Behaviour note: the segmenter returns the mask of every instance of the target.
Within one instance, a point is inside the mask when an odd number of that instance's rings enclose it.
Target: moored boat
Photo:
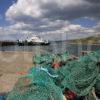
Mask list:
[[[49,45],[51,43],[48,41],[44,40],[41,38],[35,35],[36,36],[30,37],[32,38],[27,38],[27,39],[23,41],[19,40],[18,43],[19,46],[24,46],[25,45],[29,46],[34,45]]]

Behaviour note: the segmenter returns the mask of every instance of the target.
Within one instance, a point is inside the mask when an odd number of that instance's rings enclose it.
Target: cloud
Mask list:
[[[36,21],[37,17],[39,17],[41,14],[40,10],[38,6],[40,5],[36,4],[38,3],[34,1],[36,0],[18,0],[17,3],[15,3],[10,7],[6,13],[7,19],[10,20],[19,21],[19,22],[24,20],[25,22],[25,20],[29,21],[34,20],[35,19]],[[34,16],[34,19],[33,18]]]
[[[85,37],[93,35],[100,34],[100,30],[99,32],[100,27],[99,24],[96,26],[92,28],[87,28],[83,27],[80,25],[76,25],[72,24],[68,21],[56,20],[57,21],[48,22],[48,24],[44,25],[41,26],[36,28],[37,27],[33,27],[34,25],[33,26],[29,24],[27,24],[20,22],[22,23],[17,23],[13,25],[9,26],[5,28],[0,27],[0,31],[1,35],[0,35],[2,38],[2,33],[4,33],[3,37],[5,37],[9,36],[9,39],[14,39],[12,40],[16,39],[16,40],[20,38],[22,39],[26,39],[28,35],[29,36],[34,36],[32,35],[36,34],[40,36],[45,39],[50,40],[63,40],[77,38]]]
[[[99,23],[98,25],[94,27],[88,28],[83,27],[80,25],[71,24],[71,21],[77,18],[84,17],[92,18],[96,20],[98,20],[100,16],[100,0],[77,0],[77,2],[74,0],[17,0],[17,2],[10,6],[5,15],[7,21],[12,22],[12,25],[5,27],[1,27],[0,30],[1,35],[3,33],[7,35],[8,34],[13,37],[19,35],[19,36],[23,36],[26,34],[31,32],[31,33],[40,35],[46,38],[53,39],[59,39],[65,38],[66,35],[66,33],[68,38],[83,37],[92,35],[96,34],[100,34],[99,25],[100,27]]]
[[[100,34],[100,22],[95,26],[92,28]]]
[[[85,0],[91,3],[100,3],[100,0]]]
[[[54,20],[70,20],[81,17],[98,17],[96,16],[100,17],[100,2],[97,2],[100,0],[77,0],[77,2],[74,0],[18,0],[17,3],[13,4],[8,10],[6,13],[7,18],[10,20],[17,21],[21,21],[25,22],[26,21],[30,22],[33,21],[34,23],[34,20],[42,18],[48,18]]]

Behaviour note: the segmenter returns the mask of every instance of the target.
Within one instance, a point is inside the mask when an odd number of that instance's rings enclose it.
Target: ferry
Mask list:
[[[51,43],[49,41],[45,40],[44,40],[38,36],[35,35],[30,38],[25,39],[27,40],[21,41],[23,40],[18,40],[18,45],[21,46],[28,45],[26,46],[35,45],[49,45]]]

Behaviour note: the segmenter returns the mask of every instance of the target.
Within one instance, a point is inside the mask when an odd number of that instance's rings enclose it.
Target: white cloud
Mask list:
[[[43,26],[44,25],[41,25],[37,28],[33,26],[35,25],[27,24],[20,22],[15,24],[4,28],[2,27],[0,27],[0,35],[4,34],[3,35],[4,38],[6,35],[6,38],[9,34],[9,39],[11,36],[11,40],[13,38],[18,39],[18,37],[21,38],[23,37],[25,39],[27,36],[31,36],[33,34],[39,35],[43,37],[44,39],[51,40],[62,40],[76,38],[84,37],[93,35],[100,34],[100,31],[97,30],[98,27],[98,30],[100,26],[99,25],[99,24],[96,26],[92,28],[91,27],[89,28],[82,27],[81,25],[77,25],[71,24],[71,23],[67,21],[66,22],[64,21],[59,20],[55,21],[52,21],[51,23],[51,21],[47,23]],[[28,33],[33,33],[29,35],[28,34]]]
[[[18,0],[18,2],[13,4],[8,10],[6,13],[6,15],[9,20],[16,19],[18,18],[16,17],[26,16],[24,15],[32,17],[37,17],[41,16],[41,12],[38,6],[39,6],[36,1],[37,0]]]
[[[100,7],[100,3],[94,3],[91,1],[90,3],[90,0],[77,0],[77,2],[74,0],[18,0],[16,4],[15,2],[7,11],[6,14],[7,19],[15,21],[25,21],[27,19],[29,22],[28,18],[32,19],[31,20],[31,21],[38,18],[47,18],[59,20],[64,19],[62,20],[68,19],[72,19],[80,17],[96,17],[100,15],[100,10],[99,12]]]
[[[98,23],[97,24],[97,25],[93,27],[95,31],[98,31],[96,32],[100,33],[100,22]]]
[[[100,34],[99,25],[100,27],[99,23],[97,26],[89,28],[82,27],[81,25],[75,25],[70,23],[70,20],[81,17],[92,17],[97,18],[97,17],[100,13],[100,11],[98,10],[100,7],[98,3],[91,2],[91,0],[77,0],[77,2],[74,0],[17,0],[17,2],[10,6],[6,13],[6,19],[10,21],[11,22],[15,22],[11,25],[3,28],[2,26],[0,29],[0,34],[13,34],[16,35],[16,34],[20,36],[20,34],[24,34],[32,32],[34,34],[39,34],[42,36],[46,35],[45,36],[46,39],[48,35],[48,38],[53,39],[58,39],[57,37],[61,38],[61,40],[63,36],[61,35],[65,34],[68,34],[70,39],[71,36],[72,38],[80,36],[87,36],[96,34]],[[12,35],[8,35],[10,36]]]

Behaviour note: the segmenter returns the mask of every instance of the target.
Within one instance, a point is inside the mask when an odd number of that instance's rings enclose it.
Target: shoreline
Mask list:
[[[73,44],[78,45],[100,45],[100,43],[95,44],[97,43],[90,44],[92,43],[83,43],[79,42],[81,43],[66,43],[69,44],[75,45]]]

